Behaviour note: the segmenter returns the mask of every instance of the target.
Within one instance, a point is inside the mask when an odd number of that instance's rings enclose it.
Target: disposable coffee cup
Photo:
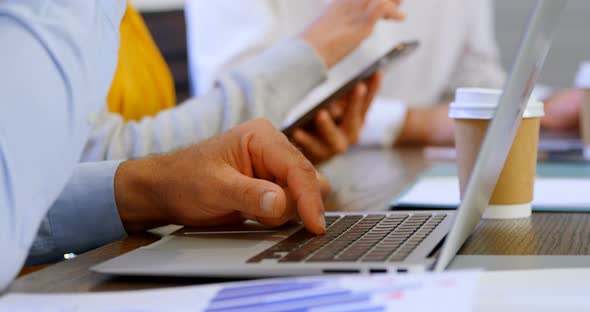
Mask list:
[[[580,66],[576,79],[576,87],[583,90],[583,95],[581,111],[580,116],[580,134],[583,142],[584,148],[584,158],[590,161],[590,62],[583,62]]]
[[[487,219],[505,219],[526,218],[531,216],[536,170],[537,152],[540,127],[540,120],[544,115],[544,107],[543,103],[532,98],[528,103],[520,126],[488,206],[483,217]],[[454,119],[458,169],[461,197],[463,198],[474,165],[489,124],[495,113],[501,94],[501,90],[489,89],[462,88],[457,90],[455,100],[450,106],[449,116]]]

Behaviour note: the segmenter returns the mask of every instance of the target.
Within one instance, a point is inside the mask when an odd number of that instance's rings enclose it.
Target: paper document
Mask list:
[[[514,311],[523,312],[532,311],[536,312],[545,311],[590,311],[590,269],[558,269],[552,270],[511,271],[499,272],[488,272],[482,273],[480,284],[476,293],[475,311],[485,312],[500,311],[507,312]]]
[[[251,311],[261,312],[272,311],[447,311],[459,312],[472,310],[474,304],[473,298],[480,274],[476,271],[411,274],[404,275],[340,276],[264,280],[250,282],[142,291],[77,295],[73,294],[61,295],[44,295],[10,294],[0,299],[0,311],[75,312],[79,311],[104,312],[121,312],[128,311],[139,312],[162,311],[203,311],[212,312]]]
[[[205,287],[183,287],[158,290],[114,292],[91,294],[50,294],[46,295],[24,294],[7,294],[0,298],[0,311],[23,312],[133,312],[172,311],[185,312],[206,311],[210,301],[221,288],[217,286],[207,286]]]
[[[548,211],[558,211],[562,210],[581,211],[590,211],[590,179],[578,178],[555,178],[537,177],[535,183],[533,206],[533,210]],[[413,207],[438,208],[446,209],[459,207],[460,201],[460,194],[458,177],[454,176],[435,176],[431,177],[423,177],[404,194],[397,200],[393,202],[394,206]]]

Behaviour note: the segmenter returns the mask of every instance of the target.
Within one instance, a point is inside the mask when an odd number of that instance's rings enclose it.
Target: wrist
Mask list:
[[[394,145],[424,145],[429,144],[432,130],[432,115],[429,110],[417,108],[412,108],[407,110],[405,121],[399,136]]]
[[[326,69],[328,69],[335,65],[336,62],[334,57],[331,52],[334,49],[330,49],[330,44],[325,42],[327,41],[325,39],[311,31],[308,30],[301,34],[300,38],[306,42],[314,49],[321,59]]]
[[[127,232],[130,233],[138,232],[159,226],[169,224],[166,217],[162,212],[159,193],[157,169],[158,167],[158,157],[149,157],[144,159],[124,161],[119,167],[115,175],[115,198],[121,220]]]

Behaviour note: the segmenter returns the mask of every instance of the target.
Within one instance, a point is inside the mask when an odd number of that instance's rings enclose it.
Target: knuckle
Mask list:
[[[299,156],[303,156],[300,150],[293,143],[289,141],[288,137],[282,133],[279,134],[280,140],[278,143],[277,147],[285,150],[292,154]],[[304,143],[301,145],[305,144],[305,140],[299,140],[298,143]],[[302,139],[302,137],[298,138]]]
[[[346,151],[347,150],[349,145],[347,141],[343,139],[337,142],[334,147],[334,151],[338,153],[342,153]]]
[[[273,124],[268,119],[260,118],[256,120],[258,124],[260,124],[261,127],[266,128],[274,128]]]
[[[240,185],[240,186],[236,188],[238,197],[241,197],[243,202],[247,204],[251,203],[252,202],[257,202],[257,199],[252,200],[248,200],[254,198],[252,197],[257,195],[257,187],[256,183],[252,182],[247,182]]]
[[[316,173],[315,167],[306,159],[304,157],[301,162],[297,165],[297,169],[301,172],[307,175],[309,175],[315,177]]]
[[[259,118],[257,119],[251,120],[244,123],[243,126],[246,129],[251,129],[259,133],[263,133],[267,132],[270,128],[274,129],[274,127],[272,123],[268,120],[263,118]]]
[[[387,17],[390,12],[391,5],[393,5],[388,1],[390,0],[380,0],[377,6],[377,11],[375,12],[377,17]]]
[[[388,0],[374,0],[373,3],[374,7],[377,12],[381,12],[382,11],[386,8]]]
[[[340,154],[346,151],[346,147],[345,149],[342,145],[335,145],[333,149],[336,154]]]

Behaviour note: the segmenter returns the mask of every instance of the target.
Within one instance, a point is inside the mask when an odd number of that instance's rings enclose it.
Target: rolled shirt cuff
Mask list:
[[[107,161],[109,162],[86,163],[78,165],[64,190],[49,211],[47,217],[55,244],[56,250],[61,253],[82,253],[114,241],[120,240],[127,235],[119,215],[115,199],[114,186],[114,178],[117,170],[122,161]]]
[[[377,97],[368,111],[365,124],[361,132],[360,144],[366,146],[392,147],[399,135],[404,124],[407,113],[407,107],[403,102],[396,100],[386,99],[382,97]]]

